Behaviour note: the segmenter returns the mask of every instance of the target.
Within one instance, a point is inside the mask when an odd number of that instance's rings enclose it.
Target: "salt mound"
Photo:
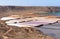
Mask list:
[[[19,15],[12,15],[7,17],[3,17],[0,19],[4,21],[9,20],[16,19],[20,18]]]
[[[32,17],[28,18],[30,17],[26,18],[22,18],[18,15],[13,15],[6,17],[2,17],[1,20],[5,21],[6,24],[12,26],[25,27],[33,27],[41,25],[53,24],[58,22],[59,19],[55,18],[51,18],[43,17]],[[53,20],[52,21],[52,19],[53,19]]]

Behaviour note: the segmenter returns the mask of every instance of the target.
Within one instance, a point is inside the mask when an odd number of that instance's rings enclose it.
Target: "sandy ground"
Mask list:
[[[44,34],[44,33],[39,30],[38,30],[33,27],[20,27],[22,28],[17,27],[7,26],[4,22],[0,21],[0,39],[55,39],[52,37]]]

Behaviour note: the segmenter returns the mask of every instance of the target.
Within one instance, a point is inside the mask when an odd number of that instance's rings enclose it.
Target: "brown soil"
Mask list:
[[[8,26],[2,21],[0,21],[0,39],[54,39],[54,38],[47,35],[43,34],[44,33],[38,30],[33,27],[18,27],[12,26]]]

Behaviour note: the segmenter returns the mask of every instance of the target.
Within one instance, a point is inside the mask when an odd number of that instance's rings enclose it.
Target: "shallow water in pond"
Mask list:
[[[53,37],[57,39],[60,39],[60,30],[57,30],[45,29],[40,28],[40,29],[43,33]]]
[[[37,28],[37,29],[42,31],[43,33],[53,37],[57,39],[60,39],[60,23],[56,23],[58,24],[48,25],[46,25],[39,28]],[[49,26],[49,27],[48,28],[48,26]]]
[[[60,16],[60,12],[58,12],[56,13],[52,14],[55,16]]]
[[[51,15],[56,16],[60,16],[60,12],[54,12],[52,13],[40,13],[43,15]]]
[[[43,33],[56,38],[56,39],[60,39],[60,23],[58,23],[56,24],[44,26],[40,28],[37,28],[43,32]],[[60,18],[60,12],[55,12],[57,13],[45,13],[41,14],[46,16],[47,15],[50,16],[48,15],[53,16],[59,16]]]

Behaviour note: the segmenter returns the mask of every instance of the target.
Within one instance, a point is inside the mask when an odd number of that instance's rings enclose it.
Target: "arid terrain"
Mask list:
[[[22,14],[26,13],[24,14],[29,13],[40,13],[53,12],[60,12],[60,7],[55,7],[51,6],[49,7],[45,6],[47,7],[39,6],[0,6],[0,17],[5,16],[11,15],[14,14],[20,14],[18,15]]]
[[[36,29],[36,27],[19,27],[13,26],[9,26],[4,22],[6,21],[1,21],[0,19],[0,39],[56,39],[53,37],[49,36],[45,34],[41,31]],[[17,6],[0,6],[0,18],[12,15],[20,15],[17,17],[23,18],[36,17],[42,16],[44,15],[36,14],[37,13],[41,13],[54,12],[60,12],[60,7],[27,7],[19,6],[21,7]],[[47,16],[47,18],[54,18],[56,16]]]
[[[0,21],[0,39],[55,39],[53,37],[43,34],[43,32],[41,32],[41,31],[36,29],[33,27],[19,27],[21,28],[17,27],[12,27],[11,25],[11,27],[6,25],[3,21]]]

